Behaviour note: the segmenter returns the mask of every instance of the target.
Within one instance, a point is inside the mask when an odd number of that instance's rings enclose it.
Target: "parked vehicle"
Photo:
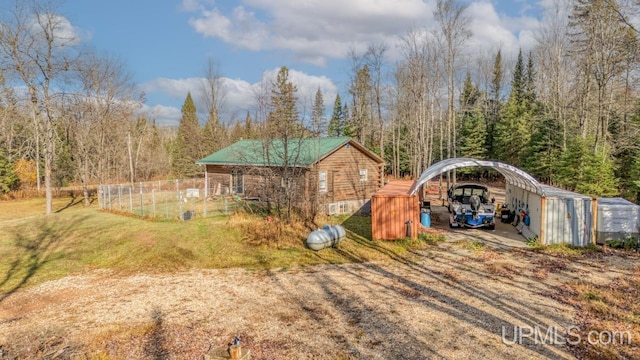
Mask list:
[[[447,193],[448,195],[448,207],[450,214],[450,227],[482,228],[495,229],[495,199],[490,198],[490,193],[486,185],[471,183],[463,183],[451,186]]]

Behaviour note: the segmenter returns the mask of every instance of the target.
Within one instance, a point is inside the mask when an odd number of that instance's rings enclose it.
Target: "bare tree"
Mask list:
[[[33,109],[37,147],[42,140],[44,166],[44,179],[46,203],[45,214],[52,213],[52,171],[56,147],[56,120],[53,103],[58,91],[64,83],[64,77],[78,57],[76,49],[77,39],[69,30],[69,23],[50,3],[33,0],[16,1],[14,8],[4,10],[0,35],[0,50],[3,66],[9,72],[14,73],[28,90]]]
[[[456,157],[456,145],[457,141],[456,136],[457,131],[456,120],[456,112],[454,107],[456,71],[458,66],[457,62],[461,53],[464,44],[472,34],[467,28],[470,20],[465,14],[467,6],[462,4],[457,0],[438,0],[437,4],[437,8],[434,14],[437,21],[444,45],[444,52],[445,70],[447,78],[447,99],[448,103],[447,110],[447,157]],[[453,183],[456,183],[455,170],[453,171]]]

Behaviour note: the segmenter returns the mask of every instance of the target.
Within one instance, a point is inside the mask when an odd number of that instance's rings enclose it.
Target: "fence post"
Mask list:
[[[130,213],[133,213],[133,205],[132,194],[133,188],[131,187],[129,187],[129,195],[130,209]]]
[[[155,194],[155,189],[152,189],[152,198],[153,214],[154,219],[156,216],[156,211]]]
[[[178,193],[179,195],[179,218],[184,221],[183,210],[183,203],[182,205],[183,200],[182,196],[182,192],[179,191]]]
[[[141,216],[144,216],[143,198],[143,193],[142,182],[139,182],[140,192],[140,200],[141,212]]]
[[[169,191],[168,191],[164,193],[165,203],[165,219],[169,219],[170,218],[169,215],[168,201],[168,197]]]
[[[228,215],[228,203],[227,198],[225,195],[223,198],[224,207],[224,211],[225,215]]]
[[[112,210],[111,201],[111,199],[110,186],[108,186],[109,202],[109,210]]]
[[[121,212],[123,208],[122,203],[121,196],[122,198],[122,187],[120,183],[118,186],[118,197],[119,209]]]
[[[205,191],[205,196],[203,198],[203,216],[206,217],[207,215],[207,200],[206,189]]]
[[[192,193],[191,195],[191,206],[192,216],[196,215],[195,214],[195,208],[194,197]]]

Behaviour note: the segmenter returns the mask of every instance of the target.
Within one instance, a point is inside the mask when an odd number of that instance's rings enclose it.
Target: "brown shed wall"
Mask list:
[[[372,238],[389,240],[402,239],[406,237],[407,228],[406,221],[412,220],[412,237],[416,239],[420,225],[420,207],[419,200],[417,195],[408,195],[404,185],[397,182],[392,182],[383,188],[377,193],[372,196],[371,205],[372,229]]]

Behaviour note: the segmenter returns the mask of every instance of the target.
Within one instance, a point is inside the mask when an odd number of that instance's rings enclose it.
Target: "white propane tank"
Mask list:
[[[346,235],[346,231],[343,227],[339,225],[333,226],[328,225],[324,225],[323,228],[312,232],[309,234],[306,240],[306,246],[310,249],[317,251],[327,247],[336,247],[339,243]]]

